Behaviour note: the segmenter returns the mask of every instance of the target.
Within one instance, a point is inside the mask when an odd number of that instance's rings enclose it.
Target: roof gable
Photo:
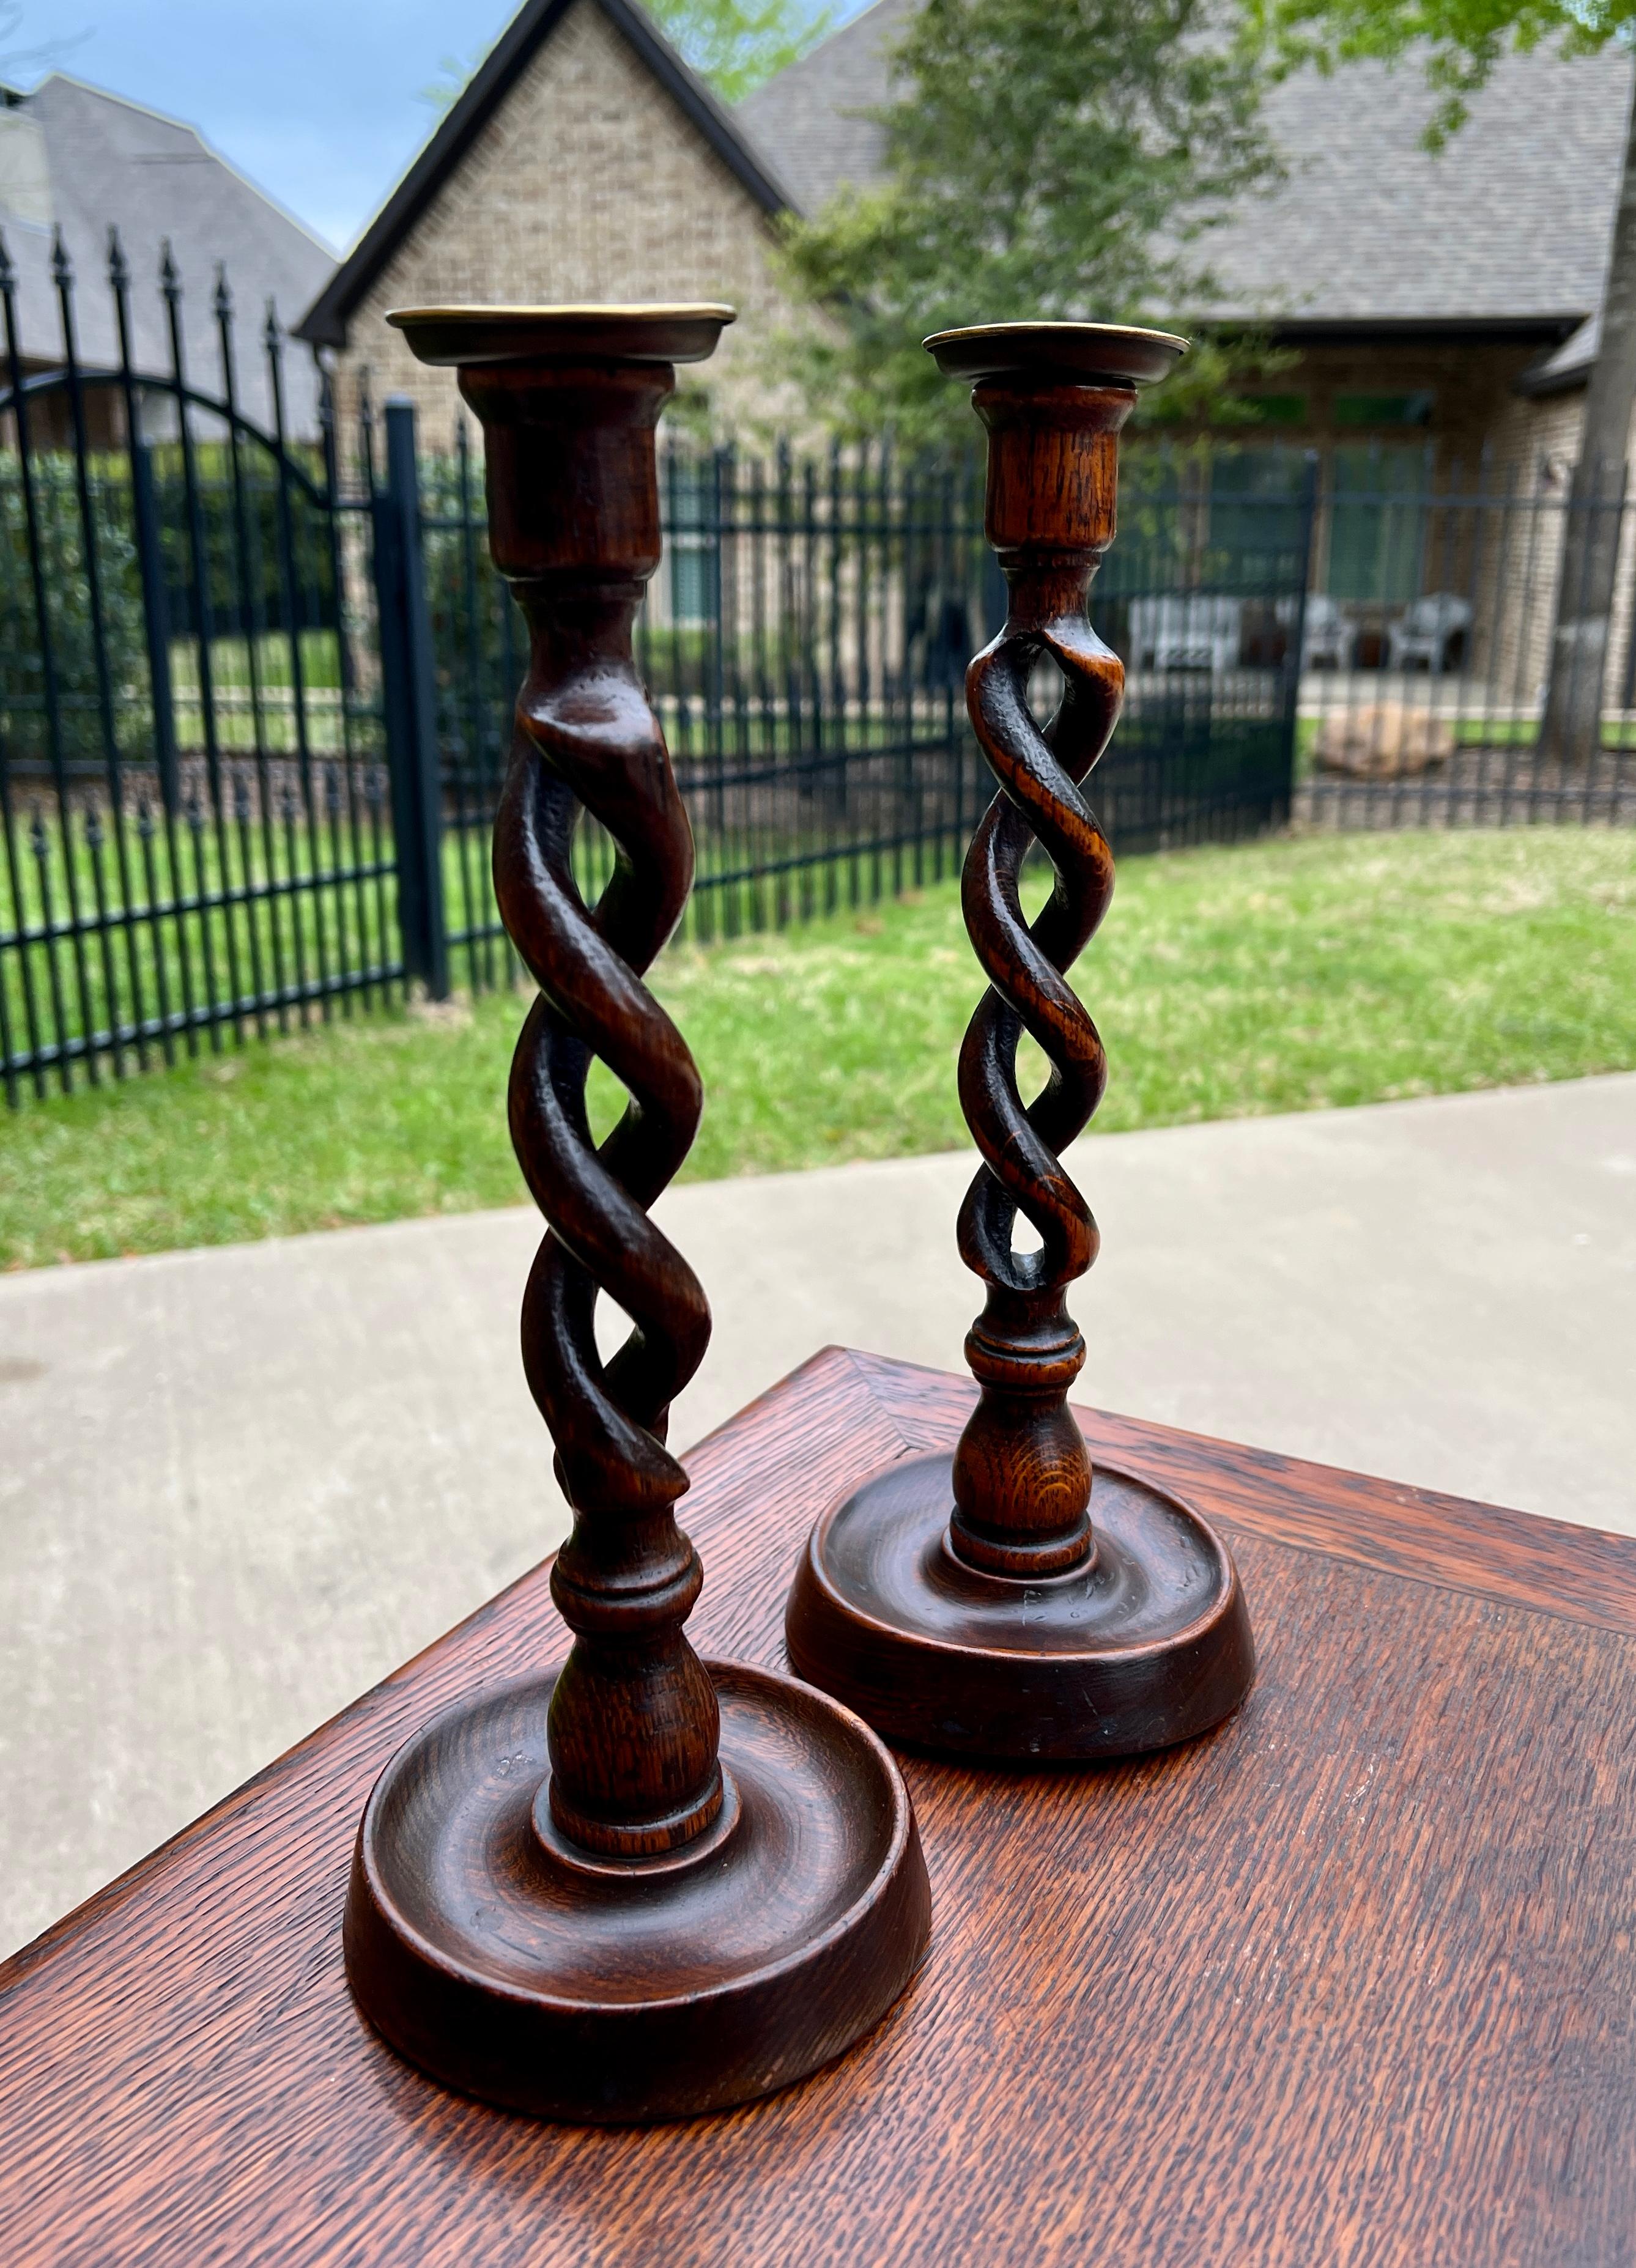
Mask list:
[[[375,217],[298,327],[298,335],[316,345],[345,346],[350,318],[423,214],[427,210],[529,64],[577,0],[527,0]],[[660,32],[637,0],[584,0],[598,7],[763,212],[775,216],[792,203],[787,191],[746,133]]]
[[[219,339],[213,302],[217,266],[224,268],[239,310],[237,364],[241,407],[256,422],[269,423],[272,411],[259,337],[267,301],[272,299],[284,321],[300,313],[334,270],[334,255],[313,233],[221,155],[190,125],[61,72],[51,74],[5,114],[37,128],[45,159],[43,210],[0,213],[0,229],[14,269],[22,350],[29,358],[51,363],[62,353],[61,320],[53,262],[54,232],[59,229],[77,285],[74,301],[77,355],[90,369],[118,367],[119,346],[107,274],[109,228],[116,225],[131,269],[132,352],[139,372],[166,373],[171,351],[166,307],[157,288],[160,244],[169,241],[183,284],[181,323],[188,375],[207,392],[219,384]],[[287,357],[288,409],[293,427],[309,431],[316,418],[317,394],[308,357]]]
[[[885,162],[885,129],[869,114],[893,99],[891,53],[917,11],[919,0],[875,0],[829,35],[806,55],[777,73],[737,105],[737,114],[767,146],[777,149],[800,210],[814,214],[844,180],[864,188],[881,178]]]

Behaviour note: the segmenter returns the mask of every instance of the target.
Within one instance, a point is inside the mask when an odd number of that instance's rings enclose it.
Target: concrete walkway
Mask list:
[[[538,1224],[509,1211],[0,1278],[0,1615],[7,1638],[0,1655],[0,1951],[11,1948],[136,1858],[542,1556],[562,1532],[545,1438],[520,1378],[515,1315]],[[1104,1254],[1075,1303],[1091,1347],[1082,1399],[1189,1427],[1600,1526],[1636,1529],[1636,1076],[1500,1094],[1094,1138],[1074,1160],[1103,1228]],[[953,1254],[952,1219],[970,1161],[951,1155],[682,1189],[662,1211],[711,1291],[718,1325],[708,1364],[678,1410],[677,1439],[693,1440],[828,1340],[955,1368],[977,1292]]]

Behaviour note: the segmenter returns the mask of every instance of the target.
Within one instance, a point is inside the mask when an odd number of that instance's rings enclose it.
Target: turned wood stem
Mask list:
[[[1007,621],[967,672],[969,716],[1000,791],[976,832],[963,871],[962,903],[969,937],[991,985],[966,1033],[958,1070],[962,1109],[984,1160],[960,1211],[961,1256],[989,1289],[965,1348],[981,1396],[955,1451],[951,1543],[960,1557],[990,1573],[1036,1578],[1085,1565],[1093,1552],[1090,1458],[1066,1403],[1087,1351],[1065,1304],[1067,1287],[1093,1264],[1099,1241],[1094,1219],[1060,1160],[1098,1107],[1107,1064],[1095,1026],[1065,977],[1107,910],[1115,880],[1111,850],[1081,790],[1112,733],[1123,698],[1124,666],[1091,629],[1086,614],[1089,583],[1115,530],[1118,433],[1135,401],[1135,385],[1064,368],[1066,349],[1048,340],[1046,352],[996,353],[987,372],[929,342],[946,368],[977,377],[972,402],[990,437],[984,530],[1007,579]],[[1037,841],[1055,868],[1050,895],[1032,922],[1024,917],[1019,886],[1024,858]],[[1029,707],[1028,682],[1043,659],[1055,663],[1064,681],[1060,704],[1043,729]],[[1015,1059],[1025,1030],[1050,1064],[1045,1087],[1025,1106]],[[1019,1214],[1038,1233],[1039,1249],[1017,1248]]]
[[[717,1697],[682,1629],[702,1587],[699,1560],[673,1513],[688,1476],[665,1445],[668,1406],[703,1359],[710,1311],[694,1273],[647,1215],[690,1148],[701,1114],[701,1082],[685,1042],[640,979],[681,917],[693,878],[693,842],[660,728],[635,673],[632,621],[661,555],[654,430],[675,378],[669,363],[586,360],[478,364],[461,370],[461,390],[486,431],[490,547],[530,625],[530,655],[494,837],[494,880],[505,927],[540,989],[516,1049],[508,1094],[512,1138],[528,1186],[549,1224],[524,1296],[521,1344],[528,1383],[556,1443],[556,1469],[575,1521],[551,1574],[553,1596],[576,1638],[549,1710],[549,1812],[558,1830],[585,1850],[631,1859],[677,1848],[708,1829],[723,1805]],[[582,902],[571,867],[575,830],[588,810],[615,844],[615,871],[594,908]],[[623,1117],[599,1147],[592,1140],[585,1097],[588,1070],[600,1058],[630,1094]],[[631,1319],[630,1336],[607,1363],[597,1353],[593,1316],[604,1292]]]

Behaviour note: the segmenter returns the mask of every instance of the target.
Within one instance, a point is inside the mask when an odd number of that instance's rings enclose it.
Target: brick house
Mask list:
[[[1222,288],[1213,315],[1263,324],[1301,360],[1268,384],[1270,418],[1288,440],[1341,448],[1413,434],[1469,459],[1488,446],[1508,455],[1572,446],[1607,261],[1632,92],[1632,61],[1622,52],[1572,60],[1539,50],[1503,59],[1462,132],[1440,158],[1419,144],[1433,100],[1413,66],[1351,65],[1330,77],[1304,72],[1269,92],[1264,119],[1286,167],[1282,186],[1240,208],[1201,247]],[[797,208],[816,211],[844,180],[866,186],[882,172],[883,130],[865,114],[892,99],[892,51],[917,0],[881,0],[748,98],[738,115],[762,145],[774,151]]]
[[[636,0],[527,0],[306,316],[300,335],[335,353],[339,414],[349,416],[365,370],[374,395],[406,394],[416,402],[427,446],[446,446],[459,407],[453,375],[421,367],[382,318],[392,306],[427,303],[726,300],[741,311],[707,373],[712,414],[729,429],[789,409],[757,368],[757,349],[791,313],[773,272],[774,227],[792,199],[770,160],[670,45]]]
[[[1269,94],[1266,121],[1286,167],[1282,185],[1234,212],[1203,247],[1220,289],[1212,316],[1263,326],[1294,358],[1258,388],[1262,423],[1216,470],[1217,482],[1280,482],[1315,449],[1325,481],[1314,555],[1315,585],[1382,622],[1420,592],[1468,571],[1438,548],[1424,500],[1433,488],[1565,494],[1596,334],[1632,94],[1632,60],[1621,50],[1572,60],[1546,50],[1504,59],[1443,156],[1420,146],[1433,99],[1416,69],[1363,64],[1293,78]],[[715,362],[687,379],[723,434],[796,422],[769,348],[792,313],[775,261],[779,216],[816,211],[841,184],[879,178],[884,137],[867,113],[892,99],[892,49],[917,0],[879,0],[729,112],[688,68],[636,0],[528,0],[300,325],[301,335],[333,355],[343,417],[367,370],[374,394],[406,393],[418,403],[426,446],[447,446],[459,407],[453,375],[420,367],[381,319],[394,305],[467,300],[726,298],[741,311]],[[1503,571],[1527,582],[1516,600],[1485,592],[1486,666],[1537,687],[1548,634],[1556,564],[1534,543]],[[1625,681],[1633,547],[1621,585],[1617,671]]]
[[[1572,453],[1591,356],[1632,92],[1632,61],[1621,53],[1569,60],[1544,50],[1503,60],[1462,133],[1439,158],[1419,145],[1431,99],[1414,69],[1353,65],[1328,78],[1306,73],[1272,91],[1266,119],[1287,167],[1282,187],[1249,203],[1206,241],[1222,296],[1212,313],[1263,323],[1301,358],[1265,388],[1267,418],[1281,439],[1340,452],[1432,443],[1441,457],[1526,461]],[[779,214],[815,211],[840,185],[879,177],[883,136],[865,113],[892,97],[891,50],[916,0],[879,0],[729,113],[682,62],[636,0],[528,0],[305,319],[302,335],[335,351],[344,387],[367,364],[380,390],[409,392],[437,428],[453,408],[453,381],[420,369],[380,320],[387,306],[419,300],[728,298],[741,312],[708,377],[719,422],[775,418],[785,407],[765,373],[768,335],[789,313],[771,255]]]
[[[1298,75],[1269,92],[1264,115],[1286,173],[1273,193],[1246,201],[1200,247],[1221,288],[1212,315],[1262,325],[1295,359],[1259,388],[1264,423],[1214,469],[1217,484],[1288,480],[1306,451],[1318,452],[1324,482],[1313,557],[1315,586],[1341,601],[1366,625],[1382,624],[1425,588],[1470,586],[1481,630],[1478,665],[1529,699],[1544,678],[1569,472],[1578,445],[1632,100],[1632,59],[1621,48],[1573,60],[1544,48],[1504,58],[1441,156],[1421,146],[1433,101],[1417,67],[1367,63]],[[738,114],[763,145],[776,151],[794,204],[815,211],[844,180],[865,186],[881,173],[884,135],[867,114],[892,99],[892,50],[918,0],[880,0],[746,100]],[[1632,683],[1630,627],[1636,546],[1627,541],[1616,613],[1611,682]],[[1427,495],[1453,490],[1497,501],[1441,518],[1426,508]]]

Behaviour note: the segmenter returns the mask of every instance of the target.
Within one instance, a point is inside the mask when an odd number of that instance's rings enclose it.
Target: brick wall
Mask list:
[[[383,320],[387,309],[422,303],[719,300],[736,306],[740,315],[709,365],[680,374],[683,387],[707,388],[715,422],[735,435],[788,420],[796,408],[768,371],[769,342],[792,313],[772,274],[773,231],[767,217],[592,0],[578,0],[538,53],[350,319],[349,345],[337,362],[337,397],[343,434],[350,436],[360,372],[367,369],[373,400],[405,394],[417,402],[424,446],[448,446],[461,405],[453,375],[421,366]]]

